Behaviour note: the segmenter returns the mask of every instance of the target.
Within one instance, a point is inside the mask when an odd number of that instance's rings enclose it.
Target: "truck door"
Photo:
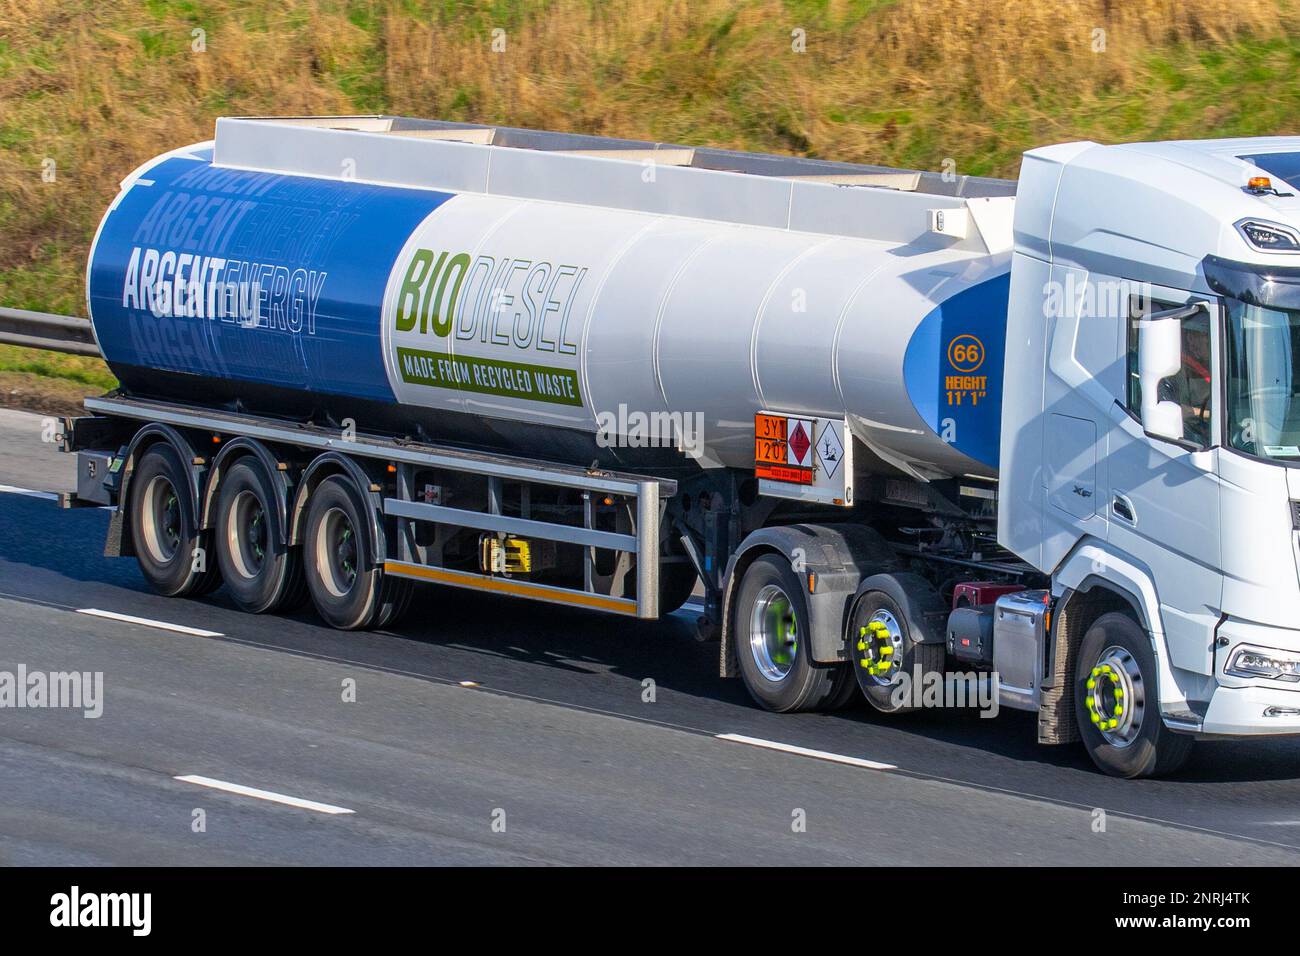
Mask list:
[[[1182,324],[1182,365],[1178,373],[1160,382],[1160,399],[1178,403],[1183,413],[1183,441],[1175,442],[1146,434],[1139,419],[1141,395],[1138,371],[1138,316],[1125,316],[1127,369],[1125,395],[1112,409],[1113,424],[1109,446],[1109,540],[1115,549],[1131,555],[1148,568],[1154,580],[1172,665],[1202,674],[1212,673],[1214,628],[1219,618],[1223,587],[1220,547],[1220,485],[1215,437],[1219,432],[1219,345],[1220,309],[1215,303]],[[1156,289],[1142,314],[1185,305],[1191,297],[1185,292]]]

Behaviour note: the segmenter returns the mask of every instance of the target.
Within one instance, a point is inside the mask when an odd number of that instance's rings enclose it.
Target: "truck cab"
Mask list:
[[[1102,146],[1076,142],[1026,153],[1017,193],[1001,431],[999,542],[1050,577],[1057,622],[1046,641],[1044,661],[1072,662],[1074,694],[1045,688],[1040,705],[1040,735],[1079,733],[1102,769],[1128,776],[1144,775],[1180,762],[1191,736],[1300,734],[1300,202],[1300,137]]]

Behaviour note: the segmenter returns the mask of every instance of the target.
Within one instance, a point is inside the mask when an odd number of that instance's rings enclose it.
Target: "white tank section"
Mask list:
[[[956,474],[980,469],[922,422],[904,380],[903,357],[917,327],[940,301],[1005,270],[1005,257],[693,220],[585,206],[462,193],[433,212],[411,236],[388,281],[383,324],[390,382],[400,402],[444,410],[596,431],[603,413],[624,422],[631,413],[701,415],[707,460],[739,468],[753,463],[755,414],[764,408],[806,416],[848,419],[854,435],[881,457],[900,466]],[[455,367],[477,369],[474,359],[564,369],[575,373],[583,404],[567,404],[526,396],[458,391],[405,372],[398,349],[432,353]],[[419,249],[446,258],[443,270],[453,271],[443,292],[441,271],[427,279],[443,319],[450,310],[450,334],[398,329],[403,287]]]
[[[223,119],[218,122],[213,165],[452,192],[408,238],[386,282],[381,343],[388,380],[399,402],[443,411],[598,432],[603,415],[673,413],[701,418],[705,466],[753,467],[755,415],[759,410],[846,420],[853,435],[872,453],[907,473],[925,478],[995,471],[962,450],[962,441],[924,418],[904,365],[921,325],[950,298],[1008,272],[1013,185],[1006,183],[814,161],[384,117],[287,120]],[[935,333],[924,393],[933,393],[944,346]]]

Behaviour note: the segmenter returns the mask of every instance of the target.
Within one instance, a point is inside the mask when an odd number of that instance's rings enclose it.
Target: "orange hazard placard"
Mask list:
[[[853,443],[847,420],[827,418],[807,414],[758,411],[754,420],[754,471],[761,495],[800,501],[813,501],[839,507],[853,507]]]
[[[787,461],[787,419],[783,416],[769,415],[760,413],[755,416],[755,464],[774,464],[785,465]]]
[[[811,423],[781,415],[758,413],[755,417],[755,471],[757,478],[799,484],[812,484],[814,479],[809,452],[811,444],[808,434]]]
[[[813,472],[811,468],[792,466],[781,464],[760,464],[756,464],[755,473],[758,478],[791,483],[809,485],[813,484]]]

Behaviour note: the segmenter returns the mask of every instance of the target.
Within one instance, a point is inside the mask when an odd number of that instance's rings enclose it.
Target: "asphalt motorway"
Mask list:
[[[309,608],[280,617],[244,615],[220,593],[198,601],[163,599],[147,591],[133,560],[101,557],[107,510],[64,510],[38,493],[71,487],[71,460],[42,443],[40,417],[0,411],[0,650],[0,673],[72,671],[103,673],[102,715],[94,719],[73,708],[0,708],[0,864],[974,864],[1239,865],[1300,863],[1300,740],[1200,743],[1191,763],[1176,779],[1133,782],[1104,778],[1077,747],[1040,748],[1030,715],[923,713],[890,720],[861,707],[830,715],[773,715],[755,708],[740,683],[716,677],[717,646],[694,641],[689,613],[643,623],[434,587],[422,588],[406,620],[392,631],[345,635],[322,626]],[[772,743],[819,751],[822,757],[773,749]],[[83,613],[90,610],[143,619],[137,622]]]

